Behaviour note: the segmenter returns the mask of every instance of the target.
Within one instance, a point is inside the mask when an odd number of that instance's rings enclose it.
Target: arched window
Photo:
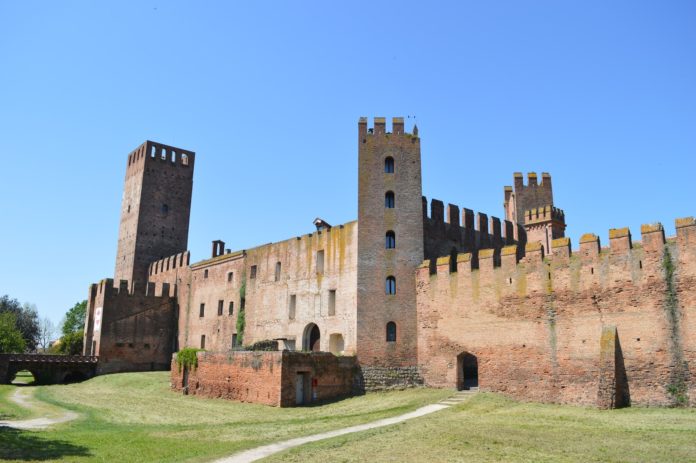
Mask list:
[[[384,168],[384,172],[387,173],[394,173],[394,158],[390,156],[385,158]]]
[[[394,276],[388,276],[386,280],[386,294],[388,295],[392,295],[396,294],[396,281]]]
[[[386,249],[394,249],[395,247],[395,232],[390,230],[386,232],[386,243],[385,245]]]
[[[385,195],[385,207],[388,208],[394,208],[395,206],[395,199],[394,194],[392,191],[388,191]]]
[[[394,322],[388,322],[386,326],[386,341],[389,342],[396,342],[397,338],[397,334],[396,325]]]

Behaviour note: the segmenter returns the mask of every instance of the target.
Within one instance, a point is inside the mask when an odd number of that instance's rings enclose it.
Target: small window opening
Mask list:
[[[232,348],[236,347],[238,345],[237,340],[238,339],[237,334],[233,334],[232,337]]]
[[[388,322],[386,326],[386,341],[389,342],[396,342],[397,336],[396,328],[396,324],[393,322]]]
[[[396,294],[396,281],[394,276],[388,276],[386,280],[386,294],[388,295],[392,295]]]
[[[224,302],[223,300],[219,300],[218,303],[218,316],[222,316],[223,314],[224,306]]]
[[[590,271],[591,269],[591,274],[594,274],[594,270],[592,266],[591,268]]]
[[[166,160],[167,158],[167,152],[166,148],[162,148],[161,154],[161,158],[162,160]]]
[[[386,232],[386,249],[394,249],[395,247],[395,232],[391,230],[390,230]]]
[[[281,271],[281,262],[277,262],[275,266],[275,278],[274,278],[276,282],[280,281]]]
[[[384,171],[386,173],[394,173],[394,158],[390,156],[385,158]]]
[[[290,320],[295,319],[296,307],[296,294],[295,296],[294,294],[290,296],[289,307],[288,314]]]
[[[205,335],[201,335],[201,339],[200,346],[201,349],[205,349],[205,343],[206,339]]]
[[[204,317],[205,309],[205,304],[201,302],[199,312],[199,317]]]
[[[128,213],[131,211],[131,207],[130,203],[127,207],[127,211]]]
[[[512,278],[509,278],[509,284],[512,284]]]
[[[316,273],[319,274],[323,274],[324,272],[324,250],[319,250],[318,252],[317,250],[316,261]]]
[[[228,315],[233,315],[234,311],[234,301],[230,301],[229,303],[228,310]]]
[[[329,290],[328,311],[328,315],[331,316],[335,315],[336,301],[336,291],[334,288],[333,290]]]
[[[394,208],[395,206],[395,197],[393,192],[392,191],[388,191],[385,195],[385,207],[388,208]]]
[[[188,155],[182,153],[181,156],[181,164],[184,165],[188,165],[189,161],[188,159]]]
[[[169,206],[166,204],[162,204],[161,208],[161,212],[164,214],[167,214],[169,211]]]
[[[152,146],[151,149],[151,154],[150,152],[151,158],[155,158],[156,156],[157,148],[154,146]]]
[[[209,271],[210,270],[206,269],[204,271],[204,279],[207,279],[209,275]]]
[[[252,265],[250,269],[250,279],[255,279],[257,274],[257,267],[256,265]]]
[[[227,280],[228,282],[232,282],[233,280],[233,272],[228,272],[227,276]]]
[[[640,269],[644,268],[642,266],[642,261],[639,260],[639,269]]]

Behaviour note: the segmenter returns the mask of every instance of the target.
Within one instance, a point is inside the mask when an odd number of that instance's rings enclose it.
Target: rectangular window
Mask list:
[[[233,277],[234,273],[232,272],[228,272],[227,277],[227,281],[231,283],[233,281]]]
[[[294,294],[290,296],[289,307],[289,319],[295,319],[296,305],[296,294],[295,296]]]
[[[250,279],[255,279],[256,277],[257,271],[257,267],[256,265],[252,265],[250,269]]]
[[[224,302],[223,300],[219,300],[218,303],[218,316],[224,315],[223,314]]]
[[[275,268],[275,280],[276,282],[280,281],[281,269],[281,262],[277,262]]]
[[[319,250],[318,252],[317,250],[316,261],[316,273],[319,274],[323,274],[324,272],[324,252],[323,250]]]
[[[205,304],[203,303],[201,303],[200,306],[199,317],[204,317],[205,308]]]
[[[205,269],[204,272],[204,279],[207,279],[209,274],[209,273],[208,269]]]
[[[201,335],[201,339],[200,346],[201,349],[205,349],[205,335]]]
[[[237,334],[233,334],[232,337],[232,348],[235,348],[237,345]]]
[[[335,315],[336,297],[336,290],[329,290],[328,311],[328,315],[331,316]]]
[[[233,315],[234,311],[234,301],[230,301],[229,303],[228,312],[229,315]]]

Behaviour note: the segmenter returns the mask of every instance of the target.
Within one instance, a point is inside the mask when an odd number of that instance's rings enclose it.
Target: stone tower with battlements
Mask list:
[[[413,365],[416,357],[415,271],[424,257],[420,140],[415,126],[412,133],[405,133],[403,117],[393,118],[391,132],[387,131],[385,118],[374,118],[374,128],[368,128],[367,118],[362,117],[358,124],[359,171],[358,176],[358,236],[357,345],[357,355],[362,365],[399,367]]]
[[[121,212],[114,281],[127,280],[131,285],[142,286],[147,282],[149,265],[154,261],[167,256],[186,251],[187,246],[195,157],[194,152],[173,147],[150,141],[146,141],[132,152],[128,156]]]
[[[538,184],[537,173],[529,173],[527,185],[525,185],[522,173],[516,172],[514,176],[514,187],[508,186],[504,187],[505,200],[504,205],[506,219],[523,227],[526,234],[526,241],[530,243],[541,242],[545,253],[551,252],[551,243],[555,239],[564,237],[566,224],[563,210],[554,207],[551,177],[549,173],[542,173],[542,181]]]

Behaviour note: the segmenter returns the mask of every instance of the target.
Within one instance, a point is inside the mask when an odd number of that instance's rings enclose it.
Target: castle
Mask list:
[[[677,237],[666,239],[660,223],[642,226],[642,243],[633,242],[629,229],[611,229],[608,249],[592,234],[584,235],[576,252],[564,235],[565,213],[554,205],[550,174],[514,175],[514,185],[504,188],[504,220],[434,200],[428,204],[422,194],[420,138],[417,127],[406,133],[403,118],[393,118],[390,132],[384,118],[374,118],[373,127],[362,117],[358,123],[358,220],[334,227],[318,217],[314,232],[247,250],[230,251],[222,241],[213,241],[210,259],[191,263],[187,245],[195,152],[147,141],[128,155],[114,278],[90,286],[85,334],[85,355],[99,356],[99,373],[172,368],[173,386],[190,392],[284,405],[349,393],[357,387],[372,389],[422,384],[438,387],[477,388],[505,393],[520,399],[614,407],[632,404],[651,405],[693,404],[696,393],[689,371],[696,359],[696,223],[693,218],[677,219]],[[202,347],[197,371],[177,370],[171,354],[184,347]],[[279,352],[243,352],[236,347],[266,340],[277,341]]]

